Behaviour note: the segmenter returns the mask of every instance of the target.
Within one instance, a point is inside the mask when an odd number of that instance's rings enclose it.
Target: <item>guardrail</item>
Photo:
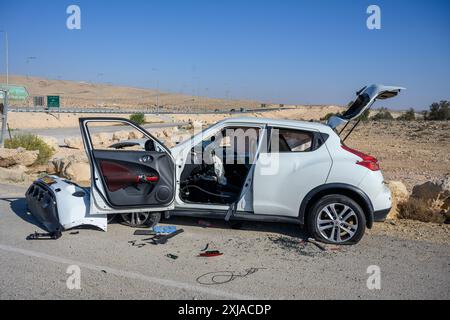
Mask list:
[[[277,108],[260,108],[256,109],[234,110],[202,110],[184,111],[176,109],[171,110],[167,110],[131,109],[116,109],[94,108],[62,108],[58,111],[53,111],[40,108],[41,109],[36,109],[29,107],[9,107],[9,112],[14,112],[53,113],[83,113],[126,114],[140,113],[149,114],[222,114],[227,113],[234,114],[243,113],[264,112],[284,110],[295,109],[291,107]]]

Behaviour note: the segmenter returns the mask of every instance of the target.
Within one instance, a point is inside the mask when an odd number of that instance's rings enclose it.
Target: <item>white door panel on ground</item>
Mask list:
[[[317,150],[312,152],[296,152],[273,154],[262,153],[259,158],[256,167],[254,181],[254,210],[255,214],[268,215],[276,215],[294,217],[298,216],[301,202],[304,197],[313,189],[325,183],[332,164],[331,158],[325,146],[323,146]],[[279,158],[279,168],[270,174],[264,164],[276,161],[277,155]]]

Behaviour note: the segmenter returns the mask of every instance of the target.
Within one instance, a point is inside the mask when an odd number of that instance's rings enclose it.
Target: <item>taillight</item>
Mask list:
[[[372,171],[379,171],[380,167],[378,161],[375,157],[365,154],[361,152],[348,147],[344,145],[340,146],[345,150],[361,158],[363,160],[355,163],[357,164],[365,167]]]

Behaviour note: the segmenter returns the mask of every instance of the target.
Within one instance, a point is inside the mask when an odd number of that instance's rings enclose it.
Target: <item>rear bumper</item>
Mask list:
[[[373,214],[374,218],[374,222],[383,222],[385,221],[387,216],[391,210],[391,208],[388,209],[376,211]]]

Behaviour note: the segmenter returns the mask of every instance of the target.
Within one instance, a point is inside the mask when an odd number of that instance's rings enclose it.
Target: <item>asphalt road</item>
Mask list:
[[[133,236],[133,229],[117,224],[110,225],[108,232],[86,229],[80,229],[78,234],[65,233],[58,241],[27,241],[25,236],[39,229],[32,217],[27,215],[24,197],[25,188],[0,184],[0,299],[225,299],[391,299],[450,299],[450,248],[432,243],[402,240],[385,236],[377,236],[369,232],[359,245],[343,248],[339,251],[322,251],[310,243],[306,245],[297,242],[306,235],[298,226],[281,224],[245,223],[238,229],[232,229],[223,221],[212,221],[213,227],[204,228],[198,225],[198,219],[186,218],[177,218],[167,221],[186,231],[165,244],[156,246],[149,244],[141,248],[131,245],[129,241],[145,238],[141,236]],[[380,268],[381,290],[368,290],[367,285],[367,268],[374,265]],[[70,265],[77,265],[81,271],[80,289],[69,290],[66,282],[70,275],[66,271]],[[207,243],[223,252],[223,256],[211,258],[196,257]],[[211,272],[220,272],[214,279],[220,283],[211,283]],[[168,258],[167,253],[179,256],[176,260]],[[246,275],[252,267],[254,272]]]
[[[64,143],[64,139],[67,137],[81,136],[79,127],[70,127],[66,128],[61,128],[39,129],[30,129],[16,130],[20,133],[32,133],[38,135],[45,136],[49,136],[53,137],[57,139],[60,144]],[[181,126],[187,124],[183,122],[166,122],[164,123],[157,123],[144,125],[143,128],[148,130],[162,128],[168,128]],[[101,132],[110,133],[117,131],[124,130],[129,128],[120,127],[116,126],[103,126],[99,127],[91,127],[90,129],[93,133],[97,133]]]

